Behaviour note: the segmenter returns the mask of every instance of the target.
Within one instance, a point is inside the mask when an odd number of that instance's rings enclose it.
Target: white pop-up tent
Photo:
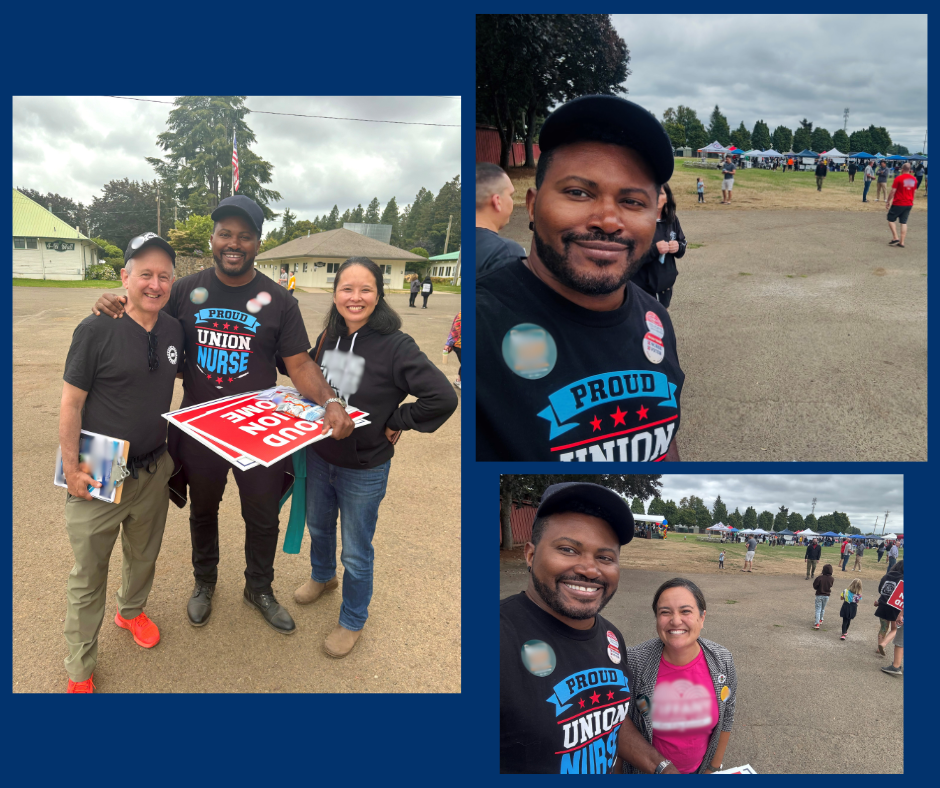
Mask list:
[[[810,529],[806,529],[803,531],[797,532],[796,535],[803,537],[814,537],[821,535],[815,532]]]
[[[844,160],[849,156],[839,151],[835,147],[829,151],[820,154],[820,156],[829,159]]]
[[[725,531],[730,530],[728,527],[720,523],[712,526],[705,530],[712,531]]]
[[[722,146],[719,142],[715,141],[710,144],[702,148],[698,149],[698,152],[703,153],[721,153],[728,152],[728,149]]]
[[[886,541],[891,540],[897,540],[898,538],[896,534],[890,533],[892,534],[888,534],[881,537],[880,538]]]
[[[659,524],[661,524],[667,519],[663,516],[633,514],[633,518],[635,522],[641,522]]]
[[[760,155],[767,158],[782,158],[782,154],[778,152],[771,148],[766,151],[763,151]]]

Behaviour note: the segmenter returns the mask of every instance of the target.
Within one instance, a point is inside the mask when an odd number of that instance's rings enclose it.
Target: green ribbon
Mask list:
[[[306,506],[306,449],[300,449],[292,454],[294,481],[281,500],[279,506],[279,511],[293,494],[289,519],[283,546],[283,552],[290,554],[299,554],[305,528]]]

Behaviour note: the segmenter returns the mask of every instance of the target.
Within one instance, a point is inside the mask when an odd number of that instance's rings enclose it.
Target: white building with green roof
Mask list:
[[[80,280],[84,278],[87,267],[98,262],[102,250],[97,245],[66,222],[21,193],[13,189],[13,225],[12,278],[63,280]]]

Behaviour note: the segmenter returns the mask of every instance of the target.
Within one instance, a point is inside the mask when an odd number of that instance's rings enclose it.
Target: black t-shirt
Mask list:
[[[252,281],[239,287],[230,287],[220,282],[213,267],[180,279],[174,283],[169,301],[164,310],[170,315],[179,319],[185,332],[186,353],[183,408],[225,396],[269,388],[276,384],[275,354],[286,357],[306,352],[310,345],[298,304],[285,289],[257,270]]]
[[[148,357],[150,340],[148,332],[127,314],[120,321],[104,316],[88,316],[75,328],[67,358],[63,380],[88,393],[82,413],[82,429],[129,441],[129,457],[141,457],[159,448],[166,441],[167,423],[161,416],[170,410],[175,378],[182,360],[184,338],[180,323],[161,312],[152,332],[156,337],[157,370],[150,371]]]
[[[825,177],[827,174],[827,168],[825,164],[821,163],[816,166],[815,172],[816,177]]]
[[[477,277],[477,459],[481,461],[647,461],[663,459],[679,428],[681,390],[685,378],[678,361],[674,331],[666,309],[632,283],[628,283],[622,307],[602,313],[577,306],[545,285],[518,260]]]
[[[622,661],[624,642],[619,630],[598,614],[591,630],[579,630],[569,627],[536,605],[523,592],[500,602],[500,773],[563,773],[606,774],[615,759],[618,729],[627,716],[630,692]]]
[[[510,261],[528,256],[525,249],[518,243],[510,239],[503,238],[493,231],[486,228],[476,227],[476,269],[478,274],[503,265]]]

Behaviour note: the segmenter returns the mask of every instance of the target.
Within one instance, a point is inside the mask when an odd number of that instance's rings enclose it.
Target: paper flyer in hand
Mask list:
[[[750,764],[745,764],[747,765],[715,772],[712,774],[756,774],[756,771],[752,768]]]
[[[331,432],[323,427],[322,418],[312,421],[299,418],[291,413],[277,410],[279,399],[285,394],[299,397],[296,391],[287,387],[278,388],[220,399],[182,410],[163,414],[166,419],[243,470],[258,464],[268,467],[303,447],[328,437]],[[368,424],[368,414],[349,405],[346,409],[356,427]]]

